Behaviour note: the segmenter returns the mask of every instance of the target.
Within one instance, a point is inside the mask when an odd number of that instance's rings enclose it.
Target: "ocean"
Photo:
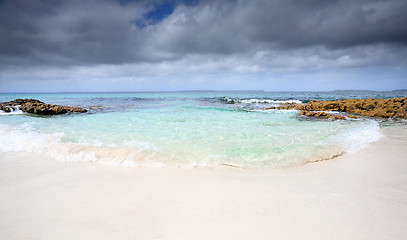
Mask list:
[[[34,98],[46,103],[84,107],[90,111],[86,113],[74,113],[52,116],[39,116],[18,112],[8,113],[0,112],[0,152],[20,151],[47,154],[59,161],[88,162],[127,167],[147,166],[158,167],[212,167],[221,165],[259,169],[289,167],[311,162],[326,160],[342,154],[355,152],[382,138],[381,128],[400,123],[367,118],[343,120],[328,120],[312,119],[300,116],[293,110],[265,110],[270,106],[275,106],[287,102],[306,102],[312,100],[330,100],[356,98],[386,98],[407,96],[407,91],[380,92],[370,91],[289,92],[239,91],[186,91],[180,92],[95,93],[34,93],[0,94],[0,102],[8,101],[20,98]]]

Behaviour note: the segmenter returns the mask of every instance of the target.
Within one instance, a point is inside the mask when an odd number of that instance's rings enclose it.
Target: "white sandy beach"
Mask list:
[[[371,144],[369,148],[353,154],[349,154],[330,161],[308,164],[299,167],[273,170],[249,170],[224,167],[215,169],[200,169],[128,168],[79,163],[59,162],[42,155],[22,153],[0,153],[0,239],[10,240],[17,239],[183,239],[391,239],[406,239],[407,232],[407,128],[391,128],[383,130],[385,136],[378,142]]]

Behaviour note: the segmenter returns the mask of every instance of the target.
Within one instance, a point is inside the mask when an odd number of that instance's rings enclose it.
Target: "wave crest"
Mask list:
[[[329,136],[320,136],[316,132],[313,138],[318,141],[305,142],[300,140],[292,139],[289,145],[280,146],[277,150],[277,141],[273,149],[267,148],[260,148],[265,154],[257,155],[247,151],[251,147],[247,146],[226,148],[221,151],[232,153],[232,155],[224,155],[215,152],[199,151],[203,149],[189,149],[183,148],[164,151],[153,144],[134,141],[129,141],[116,145],[107,145],[98,142],[78,143],[69,141],[63,133],[59,132],[48,134],[38,132],[27,123],[18,127],[0,124],[0,152],[20,151],[46,154],[59,161],[100,163],[115,166],[136,167],[141,166],[164,167],[209,167],[226,164],[246,168],[274,168],[298,165],[307,162],[315,162],[330,159],[342,154],[356,152],[366,147],[371,143],[379,140],[382,136],[379,125],[376,121],[371,120],[345,130],[334,133]],[[283,149],[295,147],[288,152]]]

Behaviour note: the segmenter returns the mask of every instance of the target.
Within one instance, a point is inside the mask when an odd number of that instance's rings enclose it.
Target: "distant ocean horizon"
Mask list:
[[[407,89],[403,89],[385,90],[381,91],[377,90],[359,89],[347,89],[325,90],[327,91],[321,90],[284,90],[280,91],[274,90],[264,90],[260,89],[246,90],[216,90],[206,89],[202,90],[196,89],[191,89],[189,90],[151,90],[129,91],[14,91],[0,92],[0,94],[43,94],[48,93],[52,94],[63,93],[163,93],[186,92],[259,92],[282,93],[313,93],[320,92],[318,93],[341,92],[372,92],[376,93],[397,92],[403,92],[407,93]],[[404,96],[403,94],[399,96]]]
[[[88,109],[89,113],[80,113],[51,116],[37,116],[21,112],[5,113],[0,111],[0,152],[20,151],[42,153],[61,161],[84,162],[92,162],[116,166],[136,167],[141,166],[172,167],[211,167],[221,165],[260,169],[288,167],[316,161],[326,160],[344,154],[356,152],[381,138],[381,128],[399,123],[368,118],[341,120],[329,120],[311,119],[297,115],[297,110],[267,110],[267,107],[274,106],[289,102],[302,103],[314,100],[331,100],[357,98],[390,98],[407,96],[407,90],[379,91],[359,90],[311,91],[280,91],[276,92],[259,90],[243,91],[206,91],[197,90],[193,91],[118,92],[32,93],[0,93],[0,102],[8,101],[20,98],[33,98],[47,103],[82,107]]]

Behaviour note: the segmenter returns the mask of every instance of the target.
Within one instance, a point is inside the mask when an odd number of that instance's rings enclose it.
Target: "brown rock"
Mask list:
[[[303,110],[300,112],[300,116],[301,115],[309,117],[315,117],[327,119],[341,119],[339,120],[347,119],[343,116],[338,114],[334,114],[328,113],[321,111],[309,111]]]
[[[318,101],[314,100],[304,104],[287,104],[276,107],[271,107],[268,109],[294,109],[298,110],[313,111],[333,111],[344,112],[363,116],[383,118],[407,118],[407,96],[402,98],[384,99],[351,99],[331,101]],[[322,113],[306,113],[303,111],[301,111],[300,114],[305,116],[309,116],[322,117],[330,118],[332,116],[328,115],[322,116]],[[346,117],[350,118],[354,118],[357,116],[349,115],[345,115]]]
[[[348,118],[355,119],[357,119],[361,117],[349,114],[345,114],[344,116]]]
[[[0,103],[0,110],[6,111],[6,112],[11,110],[11,108],[15,108],[17,107],[22,111],[24,112],[37,114],[48,115],[62,114],[70,112],[87,112],[87,110],[82,108],[76,107],[63,106],[59,105],[46,104],[38,100],[34,99],[17,99],[12,101]]]

